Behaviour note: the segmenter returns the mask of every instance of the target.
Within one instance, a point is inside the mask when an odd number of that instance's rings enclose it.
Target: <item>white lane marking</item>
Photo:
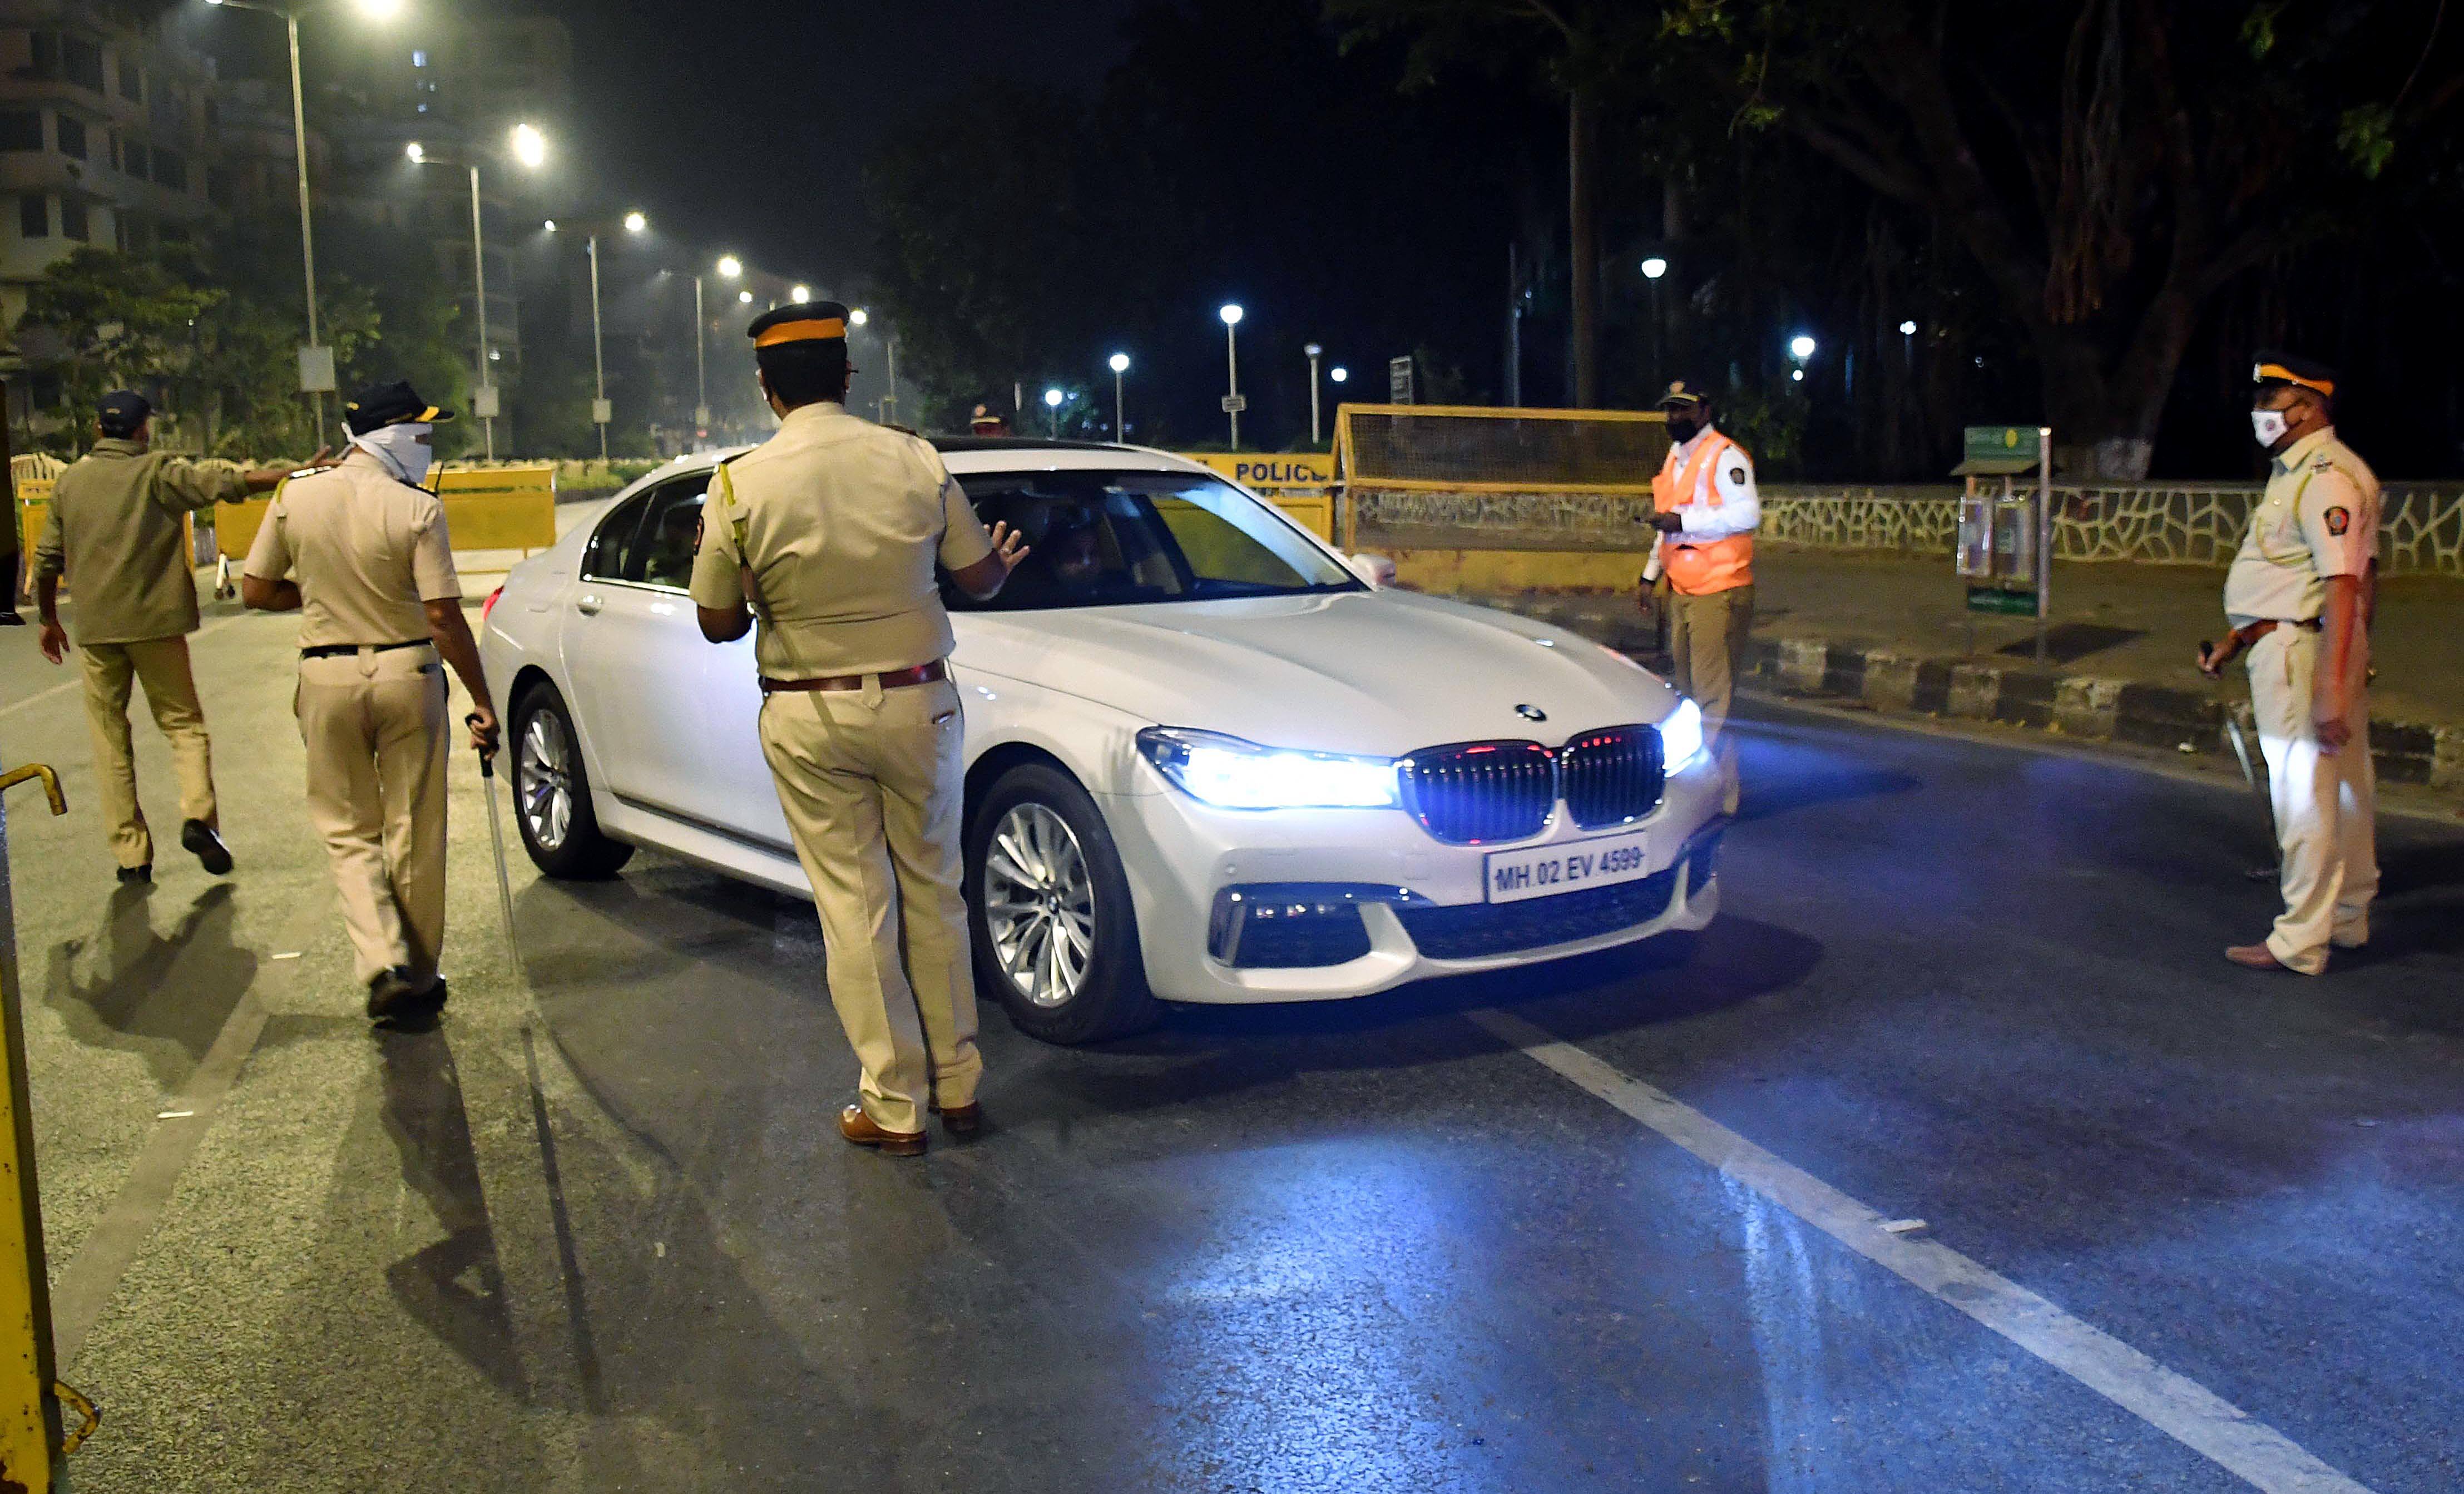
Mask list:
[[[1944,1244],[1891,1233],[1885,1217],[1777,1157],[1681,1102],[1517,1016],[1488,1008],[1468,1014],[1473,1023],[1837,1241],[1960,1311],[2269,1494],[2371,1494],[2365,1487],[2210,1391]]]
[[[27,698],[0,708],[0,718],[4,718],[81,686],[82,678],[70,665],[62,668],[71,668],[71,677],[59,684],[45,689]],[[205,636],[240,620],[236,617],[224,617],[203,626],[196,633],[188,635],[192,641]]]

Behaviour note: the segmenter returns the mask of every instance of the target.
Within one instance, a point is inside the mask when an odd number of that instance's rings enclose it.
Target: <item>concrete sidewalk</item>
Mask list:
[[[1758,597],[1753,669],[1760,683],[1859,699],[1878,707],[2036,727],[2081,738],[2219,754],[2226,711],[2247,705],[2248,685],[2235,669],[2221,686],[2204,679],[2192,663],[2197,643],[2222,637],[2221,572],[2211,568],[2086,563],[2057,566],[2046,663],[2036,662],[2035,620],[1972,614],[1947,560],[1880,554],[1803,551],[1767,544],[1756,557]],[[2374,647],[2373,751],[2388,780],[2464,790],[2464,581],[2407,576],[2385,582]],[[1483,597],[1492,604],[1550,619],[1633,650],[1649,652],[1652,632],[1628,597],[1526,592]]]

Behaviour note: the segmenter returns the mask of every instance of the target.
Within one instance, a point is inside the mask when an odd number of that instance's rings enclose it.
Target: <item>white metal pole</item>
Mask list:
[[[469,167],[474,252],[474,274],[477,296],[479,388],[485,390],[495,386],[491,372],[484,258],[484,235],[479,167],[474,164]],[[483,417],[486,458],[492,462],[495,456],[494,442],[494,415]]]
[[[591,297],[597,407],[593,416],[607,414],[601,304],[601,283],[598,235],[594,231],[588,241],[590,266]],[[598,423],[603,463],[609,459],[607,421],[599,418]]]
[[[703,275],[697,275],[693,277],[694,291],[695,350],[697,400],[694,420],[697,428],[708,426],[708,414],[706,374],[706,339]]]
[[[894,424],[897,412],[897,379],[895,363],[895,340],[893,335],[885,339],[888,390],[884,400],[885,412],[884,424]]]
[[[2053,538],[2052,431],[2051,428],[2038,428],[2040,452],[2037,562],[2037,619],[2036,658],[2040,662],[2047,660]]]
[[[1320,353],[1312,350],[1309,356],[1310,374],[1311,446],[1315,446],[1321,439]]]
[[[1237,326],[1227,322],[1227,348],[1228,392],[1230,401],[1237,402],[1239,396],[1237,360]],[[1240,447],[1240,413],[1237,407],[1228,407],[1230,426],[1230,449],[1236,452]]]
[[[1125,371],[1115,369],[1115,442],[1125,443],[1124,394]]]
[[[304,123],[304,95],[298,25],[296,15],[286,14],[293,97],[296,156],[305,281],[309,346],[319,345],[319,309],[313,231],[309,155]],[[325,446],[325,429],[321,391],[311,395],[319,447]]]

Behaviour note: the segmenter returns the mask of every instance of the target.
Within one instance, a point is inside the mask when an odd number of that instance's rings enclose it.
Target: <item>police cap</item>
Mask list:
[[[1700,383],[1680,379],[1671,383],[1662,397],[1657,402],[1656,408],[1665,411],[1696,408],[1710,403],[1709,394]]]
[[[836,344],[843,350],[847,336],[848,311],[843,304],[829,301],[795,303],[769,311],[750,323],[747,334],[755,343],[757,352],[795,344]]]
[[[372,384],[358,391],[344,406],[345,423],[352,434],[364,434],[390,425],[406,423],[437,424],[453,420],[453,412],[435,406],[417,393],[407,382]]]
[[[2255,357],[2253,378],[2255,388],[2292,386],[2306,388],[2325,397],[2333,398],[2340,376],[2333,367],[2318,361],[2277,350],[2263,350]]]
[[[122,439],[134,436],[154,412],[151,403],[142,394],[122,389],[107,394],[98,404],[99,423],[105,435]]]

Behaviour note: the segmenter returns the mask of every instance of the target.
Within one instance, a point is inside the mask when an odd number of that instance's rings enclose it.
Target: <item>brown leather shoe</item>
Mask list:
[[[945,1108],[935,1103],[932,1108],[935,1113],[938,1114],[946,1131],[954,1137],[973,1137],[979,1133],[983,1123],[980,1103],[971,1103],[965,1106]]]
[[[2232,947],[2225,952],[2225,957],[2237,965],[2254,970],[2290,972],[2290,967],[2282,965],[2264,942],[2256,944]]]
[[[922,1154],[926,1151],[927,1137],[925,1131],[900,1132],[888,1131],[877,1124],[856,1104],[843,1108],[838,1125],[844,1138],[854,1145],[875,1148],[889,1156],[913,1156]]]

